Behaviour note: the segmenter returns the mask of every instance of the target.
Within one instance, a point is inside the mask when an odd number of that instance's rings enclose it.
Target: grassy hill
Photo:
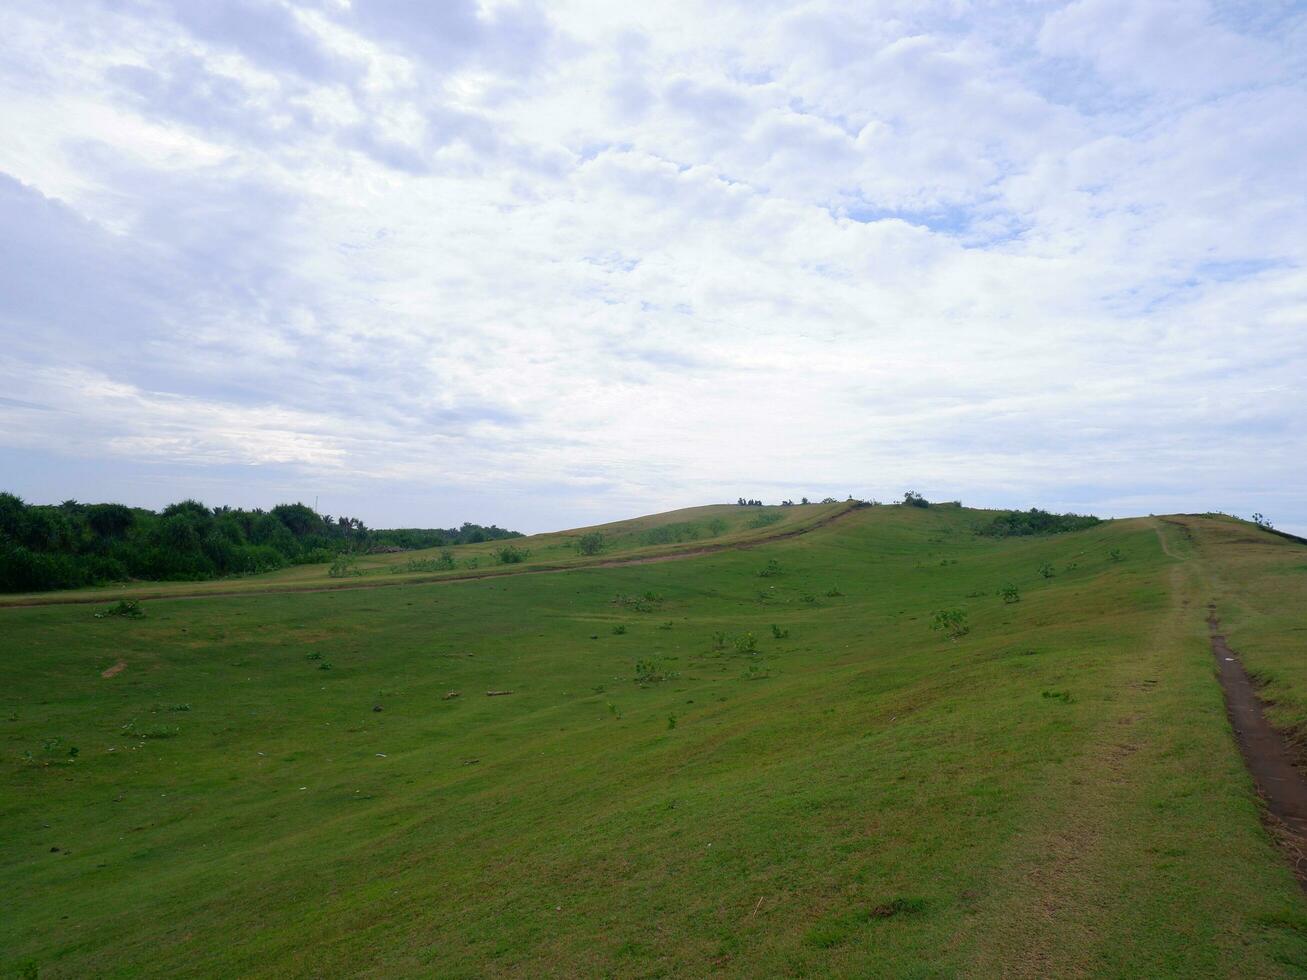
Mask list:
[[[986,514],[958,508],[785,507],[779,522],[751,527],[759,508],[704,508],[607,526],[601,555],[577,555],[578,531],[515,541],[531,555],[519,565],[488,564],[496,544],[455,549],[459,558],[487,556],[475,569],[406,570],[412,554],[375,556],[351,584],[400,586],[282,592],[342,585],[322,568],[174,588],[179,594],[240,589],[248,595],[148,599],[143,619],[96,615],[105,605],[43,605],[0,610],[0,885],[11,899],[0,922],[0,967],[21,975],[408,975],[1289,976],[1307,971],[1307,921],[1302,893],[1263,819],[1214,682],[1205,619],[1211,602],[1288,730],[1307,724],[1307,549],[1226,518],[1135,519],[1050,537],[988,538],[973,533]],[[703,526],[694,536],[650,532],[676,524]]]
[[[149,598],[354,588],[485,577],[529,571],[551,571],[630,560],[649,560],[730,547],[744,547],[805,531],[839,517],[858,506],[852,501],[841,503],[759,507],[716,505],[690,508],[602,525],[518,538],[433,548],[361,555],[344,570],[328,562],[300,565],[269,573],[198,582],[141,582],[47,592],[0,594],[0,606],[45,603],[94,602],[125,597]],[[579,546],[583,538],[597,532],[602,546],[596,554],[581,554]],[[505,548],[513,552],[511,563],[501,559]]]

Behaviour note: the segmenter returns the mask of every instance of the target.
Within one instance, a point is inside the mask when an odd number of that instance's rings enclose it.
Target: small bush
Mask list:
[[[519,549],[512,545],[507,545],[497,551],[496,555],[500,563],[505,564],[515,564],[523,562],[528,558],[530,554],[529,550],[523,549]]]
[[[751,654],[755,652],[757,648],[757,641],[755,636],[750,631],[737,636],[734,641],[734,645],[737,652]]]
[[[758,577],[774,577],[782,574],[781,564],[775,559],[770,559],[765,567],[761,570],[757,572]]]
[[[1108,556],[1110,561],[1119,562],[1125,558],[1120,548],[1112,548]]]
[[[1018,586],[1010,583],[1003,586],[998,590],[998,594],[1003,600],[1005,604],[1012,604],[1020,601],[1020,595]]]
[[[595,531],[587,533],[581,536],[577,543],[578,554],[585,556],[592,556],[600,554],[604,549],[606,542],[603,533]]]
[[[620,624],[613,626],[611,631],[613,635],[625,635],[627,632],[627,627],[623,624]]]
[[[1055,569],[1051,563],[1045,562],[1040,565],[1038,571],[1041,576],[1046,579],[1052,579],[1055,575]]]
[[[342,553],[333,560],[328,570],[329,577],[337,578],[362,575],[362,571],[356,567],[358,562],[358,557],[352,554]]]
[[[726,649],[727,639],[727,634],[723,631],[715,631],[712,635],[712,648],[719,651]]]
[[[1072,696],[1069,691],[1059,690],[1044,690],[1041,697],[1048,700],[1054,700],[1064,704],[1069,703],[1073,700]]]
[[[783,639],[789,636],[789,629],[781,629],[777,624],[772,624],[771,629],[772,635],[774,639]]]
[[[969,627],[966,623],[967,616],[965,611],[957,609],[938,610],[934,615],[931,628],[937,631],[943,631],[951,638],[955,639],[965,635],[969,632]]]
[[[845,594],[837,588],[839,587],[833,587],[824,594],[828,597],[841,597]]]

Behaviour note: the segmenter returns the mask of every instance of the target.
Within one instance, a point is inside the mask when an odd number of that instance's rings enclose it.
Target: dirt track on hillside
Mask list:
[[[1295,767],[1285,740],[1268,722],[1252,681],[1239,659],[1219,630],[1219,623],[1213,608],[1209,620],[1212,652],[1217,662],[1220,680],[1230,721],[1241,752],[1268,814],[1272,832],[1286,852],[1300,885],[1307,891],[1307,782]]]
[[[309,594],[399,587],[407,585],[423,585],[480,580],[530,574],[555,573],[658,563],[699,557],[723,551],[744,550],[800,536],[827,526],[869,505],[858,504],[828,516],[810,525],[751,540],[700,546],[664,554],[606,559],[575,565],[545,565],[515,569],[493,569],[456,575],[383,581],[297,587],[292,585],[262,589],[232,590],[202,590],[191,592],[152,592],[123,589],[123,595],[138,600],[161,601],[165,600],[246,597],[288,594]],[[120,595],[92,597],[79,596],[53,597],[21,602],[0,602],[0,609],[78,604],[98,604],[112,601]]]

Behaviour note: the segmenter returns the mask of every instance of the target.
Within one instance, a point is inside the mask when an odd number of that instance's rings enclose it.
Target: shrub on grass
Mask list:
[[[497,551],[496,555],[500,563],[505,564],[515,564],[523,562],[528,558],[530,554],[529,550],[523,549],[519,549],[512,545],[507,545]]]
[[[328,570],[329,577],[337,578],[362,575],[363,571],[357,568],[358,559],[356,555],[344,553],[335,557]]]
[[[965,611],[958,609],[947,609],[938,611],[934,615],[931,626],[933,630],[945,632],[949,637],[955,639],[967,634],[970,629],[966,622],[967,615]]]
[[[577,549],[580,555],[587,556],[599,555],[604,549],[606,542],[603,533],[595,531],[587,533],[581,536],[577,543]]]
[[[1005,604],[1012,604],[1020,601],[1020,595],[1018,586],[1010,583],[1003,586],[998,590],[998,594],[1003,600]]]

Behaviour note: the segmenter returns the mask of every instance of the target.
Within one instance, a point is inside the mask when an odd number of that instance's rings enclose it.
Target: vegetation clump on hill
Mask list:
[[[207,506],[191,499],[172,504],[158,512],[111,503],[89,504],[70,500],[58,505],[30,505],[13,494],[0,492],[0,592],[33,591],[73,587],[130,579],[159,580],[202,580],[227,575],[266,572],[294,564],[331,562],[339,556],[379,549],[405,550],[519,537],[518,532],[466,523],[461,528],[374,530],[355,518],[320,515],[302,503],[278,505],[269,511]]]
[[[977,529],[978,534],[991,537],[1004,537],[1063,533],[1088,529],[1101,523],[1101,519],[1092,515],[1056,514],[1032,507],[1029,511],[1010,511],[1002,513]]]
[[[660,525],[650,529],[641,535],[640,540],[642,544],[651,545],[669,544],[697,540],[702,537],[716,537],[725,532],[729,526],[721,518],[715,518],[707,522],[678,522]]]

